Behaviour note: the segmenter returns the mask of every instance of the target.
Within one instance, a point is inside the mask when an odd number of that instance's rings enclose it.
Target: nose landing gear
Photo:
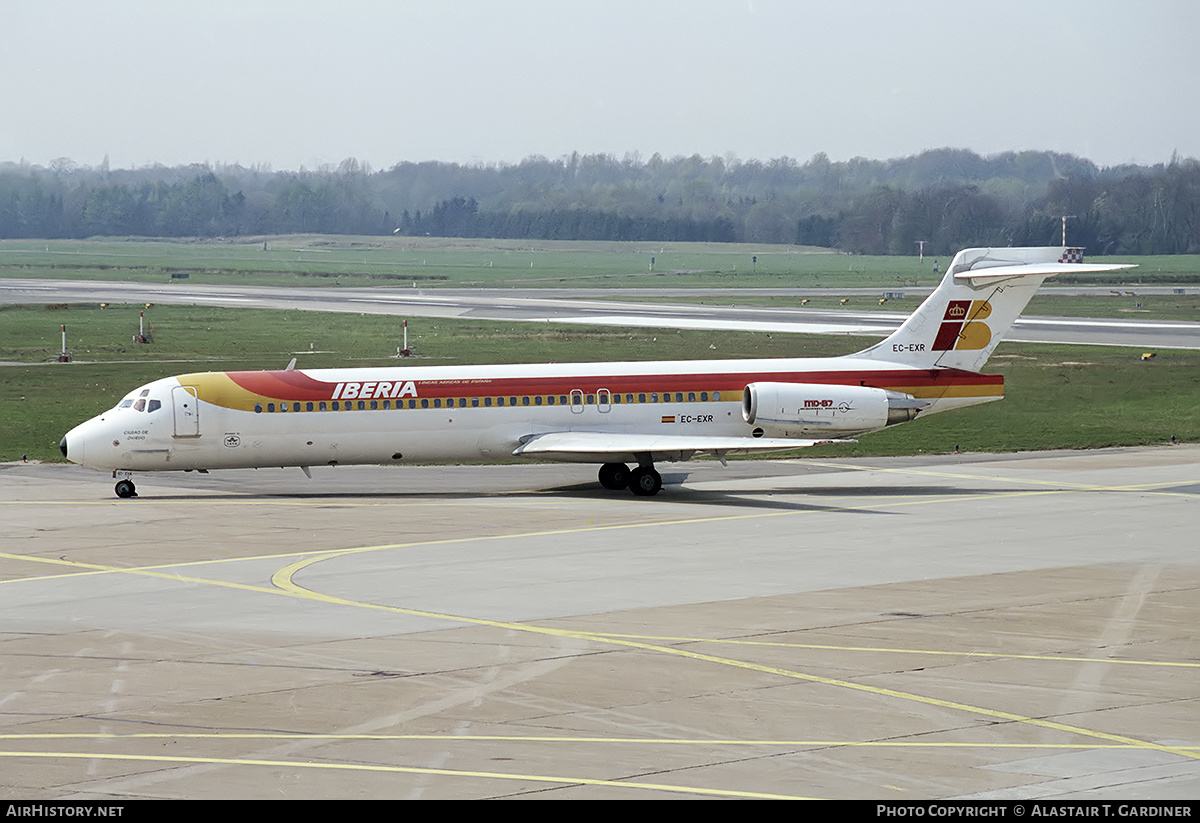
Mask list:
[[[125,471],[114,471],[114,477],[119,478],[114,488],[116,495],[120,498],[130,498],[137,497],[136,488],[131,478],[131,472]]]

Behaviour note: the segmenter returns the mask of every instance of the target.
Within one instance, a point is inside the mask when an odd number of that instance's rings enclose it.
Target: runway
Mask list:
[[[436,290],[241,286],[219,287],[197,285],[0,278],[0,304],[72,302],[154,303],[377,314],[413,317],[451,317],[490,320],[662,328],[685,328],[768,332],[886,336],[901,324],[907,313],[866,310],[829,310],[794,307],[757,307],[598,299],[585,290],[574,294],[552,290],[440,289]],[[1005,338],[1011,341],[1126,346],[1152,349],[1200,349],[1200,323],[1110,318],[1045,318],[1020,317]],[[629,295],[635,290],[610,290]]]
[[[0,465],[0,705],[0,787],[7,796],[45,798],[574,798],[799,797],[913,800],[924,798],[1180,798],[1200,795],[1200,569],[1195,548],[1200,446],[1062,453],[678,464],[662,466],[666,487],[655,499],[602,491],[589,467],[540,465],[325,469],[309,481],[297,470],[146,475],[135,500],[115,501],[107,476],[74,466]]]

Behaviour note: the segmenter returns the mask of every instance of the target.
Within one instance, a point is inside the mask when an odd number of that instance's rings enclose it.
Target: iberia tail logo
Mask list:
[[[985,300],[950,300],[932,347],[935,351],[960,350],[979,350],[984,348],[991,342],[991,331],[989,326],[982,321],[991,315],[991,304]]]

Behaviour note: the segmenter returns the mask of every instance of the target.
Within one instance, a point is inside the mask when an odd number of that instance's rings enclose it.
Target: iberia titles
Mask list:
[[[331,400],[348,399],[392,399],[418,396],[418,392],[414,381],[380,381],[376,382],[345,382],[337,384],[331,396]]]

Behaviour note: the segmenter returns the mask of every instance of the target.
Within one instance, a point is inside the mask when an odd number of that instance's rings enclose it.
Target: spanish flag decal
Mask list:
[[[665,415],[661,417],[661,423],[676,423],[676,415]]]

